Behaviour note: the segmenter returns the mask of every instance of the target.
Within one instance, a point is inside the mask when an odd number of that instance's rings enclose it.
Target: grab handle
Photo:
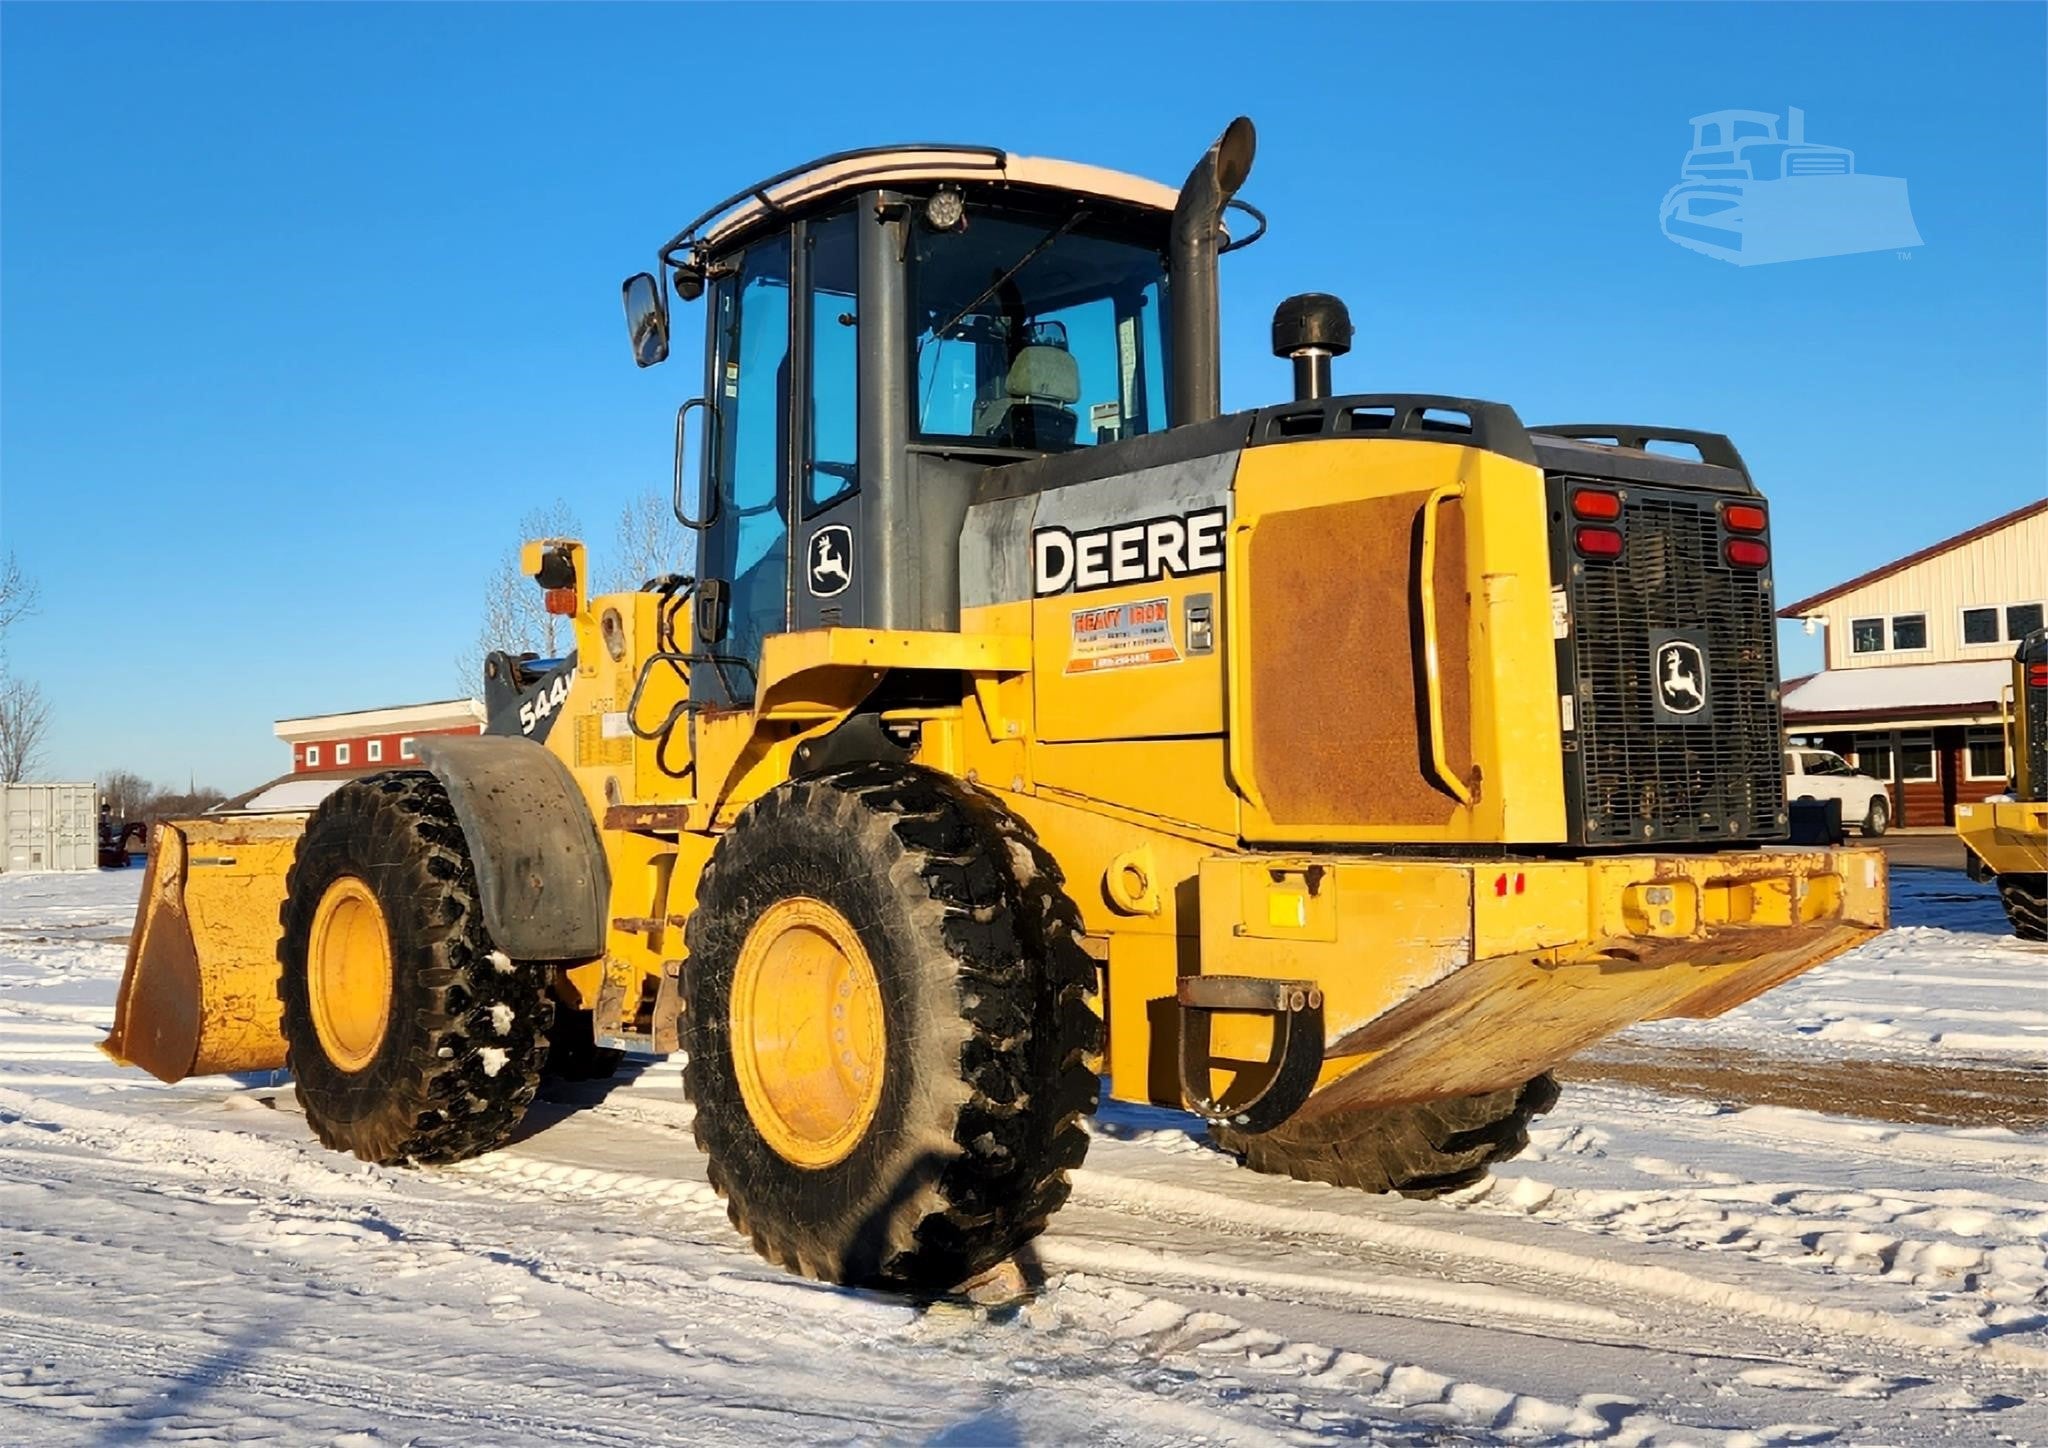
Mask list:
[[[1229,607],[1223,622],[1228,705],[1227,761],[1230,777],[1242,799],[1256,812],[1265,814],[1265,806],[1254,781],[1251,758],[1248,667],[1249,585],[1245,563],[1254,522],[1233,522],[1225,543],[1225,583]]]
[[[1429,766],[1437,782],[1461,804],[1472,805],[1473,797],[1466,785],[1450,769],[1445,741],[1435,599],[1435,570],[1439,508],[1445,503],[1464,497],[1464,482],[1452,482],[1435,488],[1424,503],[1418,576],[1423,642]]]

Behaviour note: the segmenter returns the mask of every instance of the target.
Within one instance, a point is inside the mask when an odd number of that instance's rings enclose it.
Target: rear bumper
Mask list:
[[[1203,863],[1200,973],[1274,977],[1313,983],[1324,995],[1325,1060],[1317,1090],[1300,1114],[1463,1095],[1521,1083],[1607,1035],[1647,1019],[1715,1016],[1875,936],[1887,922],[1885,859],[1877,849],[1770,849],[1698,855],[1649,855],[1503,863],[1270,854],[1219,856]],[[1250,1061],[1263,1059],[1270,1026],[1250,1016],[1216,1024],[1215,1055]]]
[[[1997,802],[1956,805],[1957,832],[1968,849],[1994,874],[2040,873],[2048,870],[2048,802]]]

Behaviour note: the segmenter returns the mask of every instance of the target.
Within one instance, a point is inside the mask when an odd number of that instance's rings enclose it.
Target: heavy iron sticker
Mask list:
[[[1115,605],[1075,610],[1071,613],[1071,639],[1065,675],[1080,675],[1148,665],[1178,663],[1182,656],[1174,642],[1170,599],[1161,597]]]

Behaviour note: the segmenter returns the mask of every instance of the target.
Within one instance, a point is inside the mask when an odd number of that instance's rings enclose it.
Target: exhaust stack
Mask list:
[[[1250,172],[1256,147],[1255,129],[1248,117],[1235,118],[1188,175],[1172,215],[1170,250],[1170,332],[1173,361],[1171,416],[1175,426],[1208,421],[1221,414],[1220,318],[1217,269],[1222,234],[1221,214]]]

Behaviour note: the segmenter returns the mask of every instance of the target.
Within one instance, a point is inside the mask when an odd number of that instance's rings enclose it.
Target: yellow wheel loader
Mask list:
[[[2015,650],[2012,684],[2004,702],[2004,725],[2012,772],[2006,794],[1980,803],[1957,804],[1957,830],[1965,845],[1971,878],[1994,880],[2010,925],[2019,939],[2048,941],[2048,630],[2035,630]]]
[[[705,303],[704,389],[676,413],[676,511],[698,535],[696,574],[594,597],[580,542],[532,541],[523,562],[576,639],[563,660],[491,658],[485,735],[422,741],[418,766],[345,784],[307,817],[212,817],[167,825],[153,862],[109,1052],[166,1077],[288,1064],[320,1139],[375,1162],[451,1161],[506,1141],[549,1066],[603,1071],[605,1051],[684,1052],[697,1138],[736,1224],[766,1257],[821,1279],[940,1291],[1002,1261],[1062,1204],[1098,1094],[1189,1109],[1255,1170],[1425,1196],[1477,1179],[1554,1099],[1549,1067],[1638,1020],[1717,1014],[1873,936],[1886,922],[1885,865],[1874,850],[1787,848],[1767,510],[1734,446],[1718,434],[1631,425],[1527,426],[1503,403],[1330,388],[1353,326],[1333,296],[1284,301],[1272,329],[1295,395],[1252,411],[1221,411],[1217,263],[1266,224],[1235,195],[1252,165],[1253,128],[1237,120],[1176,190],[1112,171],[961,145],[847,151],[766,179],[704,211],[622,289],[636,363],[667,358],[674,298]]]

